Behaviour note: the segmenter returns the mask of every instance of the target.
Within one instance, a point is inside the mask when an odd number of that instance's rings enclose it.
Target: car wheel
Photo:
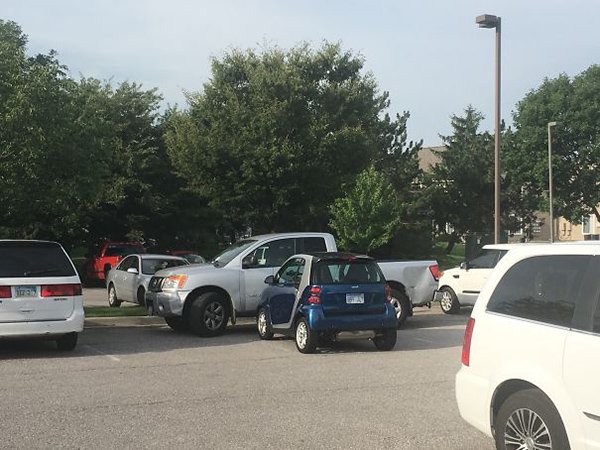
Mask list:
[[[441,294],[440,305],[443,312],[447,314],[456,314],[460,309],[460,304],[456,295],[452,288],[445,286],[440,289]]]
[[[407,296],[402,292],[396,289],[392,289],[392,298],[391,303],[395,310],[398,323],[398,327],[402,326],[406,320],[410,313],[410,302]]]
[[[111,265],[109,264],[105,264],[103,272],[104,276],[104,283],[105,285],[108,279],[108,274],[111,269]]]
[[[273,334],[272,329],[266,310],[262,307],[259,311],[257,318],[257,330],[260,338],[264,340],[269,340],[273,338]]]
[[[184,321],[182,317],[164,317],[165,321],[168,326],[173,330],[177,332],[183,332],[188,331],[189,328],[187,323]]]
[[[190,329],[199,336],[206,337],[213,337],[223,334],[226,328],[229,318],[229,314],[226,303],[220,294],[214,292],[210,292],[201,295],[195,299],[191,305],[188,316],[188,324]]]
[[[78,334],[74,332],[62,336],[56,340],[56,344],[59,351],[73,351],[77,344]]]
[[[139,287],[137,293],[137,301],[140,306],[145,307],[146,307],[146,298],[145,300],[146,293],[144,288],[143,287]]]
[[[373,338],[373,341],[376,348],[381,351],[388,351],[392,350],[395,346],[397,339],[397,329],[385,329],[381,335],[378,335]]]
[[[298,321],[296,325],[295,336],[295,340],[297,349],[302,353],[307,354],[312,353],[316,350],[318,337],[310,328],[307,321],[303,316]]]
[[[110,284],[108,292],[108,302],[110,307],[120,307],[121,303],[117,296],[116,290],[113,284]]]
[[[537,389],[526,389],[510,395],[500,407],[494,424],[496,448],[501,450],[528,449],[567,450],[571,448],[570,447],[564,426],[558,412],[548,397]]]

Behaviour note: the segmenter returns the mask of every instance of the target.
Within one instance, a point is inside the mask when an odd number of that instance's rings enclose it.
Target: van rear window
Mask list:
[[[28,278],[41,277],[48,277],[75,276],[75,271],[68,257],[59,245],[55,243],[45,242],[23,241],[0,241],[0,278],[6,278],[13,277],[17,278],[24,277]]]
[[[379,267],[375,261],[366,259],[357,259],[355,260],[326,260],[317,262],[312,273],[312,284],[357,284],[384,283],[385,279]]]

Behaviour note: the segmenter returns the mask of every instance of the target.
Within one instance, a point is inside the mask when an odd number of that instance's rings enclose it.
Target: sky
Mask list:
[[[365,59],[365,70],[373,73],[381,90],[390,92],[390,114],[409,110],[408,135],[411,140],[423,140],[425,146],[440,145],[440,135],[450,134],[450,115],[462,113],[469,103],[486,115],[482,128],[493,131],[494,91],[494,31],[476,27],[475,16],[486,13],[502,17],[502,117],[509,125],[516,103],[529,91],[539,86],[546,77],[552,78],[562,73],[574,76],[593,64],[600,63],[600,0],[379,0],[368,1],[344,0],[222,0],[218,1],[152,0],[1,0],[0,19],[16,21],[29,36],[29,53],[46,53],[51,49],[57,50],[60,62],[68,66],[72,77],[93,77],[117,83],[126,80],[141,82],[145,88],[158,87],[166,104],[186,106],[184,91],[199,91],[210,76],[210,60],[234,48],[259,48],[266,45],[290,48],[304,41],[318,48],[323,41],[340,42],[344,48],[361,54]]]

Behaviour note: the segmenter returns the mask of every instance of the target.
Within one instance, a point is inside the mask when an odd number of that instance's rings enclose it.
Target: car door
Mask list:
[[[117,267],[116,272],[113,278],[114,283],[118,298],[121,300],[129,301],[130,294],[126,282],[128,273],[127,272],[128,268],[135,264],[135,256],[129,256],[122,261]]]
[[[274,327],[278,325],[289,323],[294,310],[294,306],[298,297],[298,290],[305,265],[305,260],[302,258],[294,258],[286,263],[276,274],[273,285],[269,289],[269,297],[268,299],[271,317],[271,321]]]
[[[582,284],[582,294],[575,314],[573,326],[568,335],[565,346],[563,369],[564,382],[570,397],[574,403],[584,429],[586,445],[591,449],[600,449],[600,390],[597,385],[600,378],[600,346],[600,283],[597,278],[600,273],[600,257],[595,257],[587,278]],[[574,442],[572,447],[579,446]]]
[[[124,273],[124,283],[125,291],[126,295],[124,299],[129,300],[127,301],[137,302],[137,291],[138,281],[140,277],[141,271],[140,256],[131,256],[132,260],[128,269]],[[138,273],[132,273],[128,271],[131,269],[136,269]]]
[[[255,264],[242,267],[241,291],[244,297],[244,311],[249,312],[256,311],[261,300],[262,294],[267,285],[263,282],[268,275],[273,275],[284,262],[296,252],[295,239],[291,238],[285,239],[277,239],[266,242],[243,257],[244,260],[249,256],[255,257]]]
[[[467,269],[460,272],[460,294],[470,296],[478,296],[487,279],[500,259],[507,251],[489,249],[484,249],[481,254],[467,262]]]

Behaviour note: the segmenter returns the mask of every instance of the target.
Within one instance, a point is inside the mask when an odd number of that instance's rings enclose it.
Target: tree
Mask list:
[[[426,196],[432,207],[435,223],[443,230],[448,224],[453,231],[449,241],[450,249],[460,236],[464,236],[468,232],[488,232],[493,229],[494,181],[493,139],[489,133],[478,131],[484,116],[469,105],[462,116],[451,116],[452,135],[442,137],[445,147],[443,151],[437,152],[441,162],[434,166],[426,181]]]
[[[343,197],[336,199],[330,209],[331,213],[330,226],[336,231],[339,245],[344,249],[369,253],[374,250],[389,242],[393,235],[398,221],[397,213],[394,208],[396,198],[394,190],[384,175],[377,171],[372,166],[358,175],[355,186]]]
[[[600,221],[600,212],[597,207],[600,202],[600,172],[599,168],[600,152],[600,66],[594,65],[572,79],[563,74],[553,79],[547,79],[536,89],[531,91],[518,103],[514,117],[518,144],[512,150],[508,156],[511,170],[519,180],[535,194],[539,209],[547,209],[547,202],[545,194],[548,184],[547,135],[547,122],[556,121],[560,124],[553,131],[553,146],[554,204],[555,214],[564,216],[576,223],[581,222],[582,217],[593,213]]]
[[[212,77],[201,92],[188,95],[189,109],[172,115],[166,135],[167,147],[177,172],[189,183],[190,188],[207,199],[211,207],[218,211],[235,232],[251,227],[254,232],[261,232],[310,229],[317,230],[327,229],[328,207],[342,192],[344,187],[353,183],[357,175],[381,155],[386,155],[404,130],[405,119],[390,120],[384,113],[389,106],[388,93],[380,93],[372,75],[363,73],[364,59],[350,52],[343,52],[339,44],[325,44],[316,51],[304,45],[286,51],[276,48],[265,49],[260,53],[235,50],[212,62]]]

